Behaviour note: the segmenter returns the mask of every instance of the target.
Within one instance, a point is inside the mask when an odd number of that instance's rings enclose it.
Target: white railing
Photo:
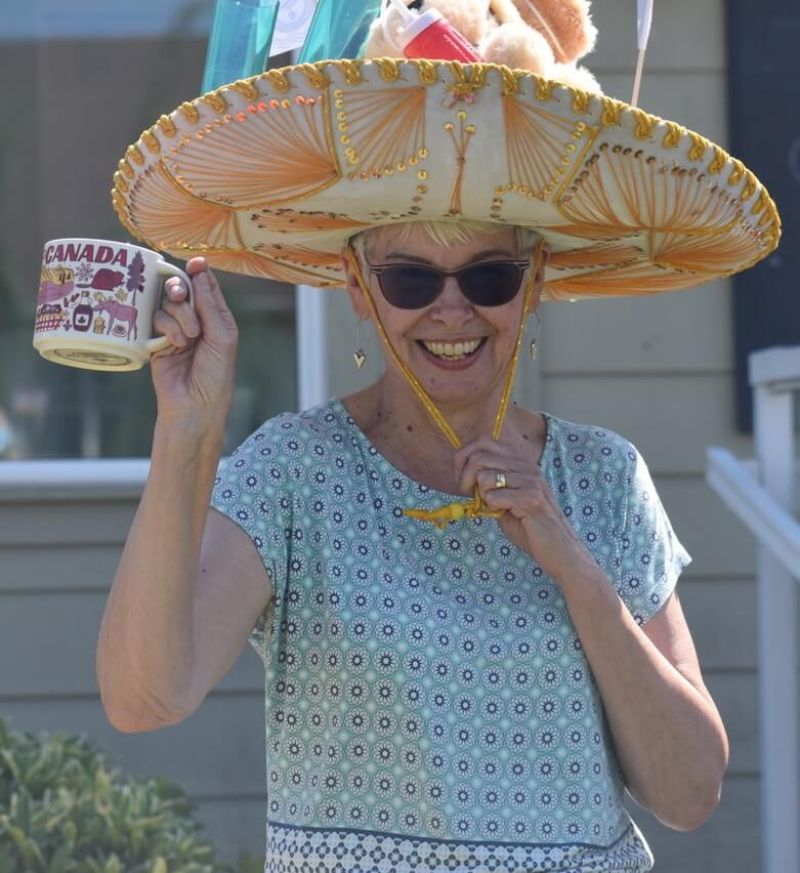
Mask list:
[[[798,842],[798,816],[800,812],[800,792],[798,782],[798,722],[796,585],[800,580],[800,525],[794,516],[796,475],[794,417],[794,393],[800,390],[800,347],[767,349],[750,355],[750,381],[754,395],[755,463],[739,461],[724,449],[708,448],[707,482],[758,539],[758,643],[763,873],[800,873],[800,848]]]

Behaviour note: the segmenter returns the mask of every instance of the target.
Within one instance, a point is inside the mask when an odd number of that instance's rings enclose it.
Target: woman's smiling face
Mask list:
[[[521,277],[519,291],[510,302],[496,306],[476,306],[464,296],[455,277],[447,276],[439,296],[424,308],[404,309],[391,305],[381,293],[378,277],[369,270],[369,265],[410,264],[450,271],[489,261],[513,261],[530,257],[530,252],[518,250],[517,237],[514,228],[502,228],[477,234],[467,242],[453,242],[446,246],[436,242],[418,227],[413,226],[401,235],[396,228],[384,227],[368,233],[361,263],[364,278],[388,338],[402,361],[409,367],[434,402],[443,407],[488,401],[503,383],[517,340],[524,301],[524,289],[528,282],[532,265],[525,269]],[[348,288],[358,317],[371,317],[371,312],[348,264]],[[401,375],[390,355],[386,355],[388,375]],[[538,304],[539,290],[537,286],[531,299],[530,312]]]

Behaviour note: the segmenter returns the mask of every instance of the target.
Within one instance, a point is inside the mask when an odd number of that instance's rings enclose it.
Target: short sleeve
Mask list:
[[[676,536],[654,485],[646,462],[634,447],[630,446],[627,454],[629,463],[627,471],[625,496],[623,508],[624,519],[619,545],[619,571],[616,589],[639,625],[645,624],[661,608],[673,591],[681,572],[690,562],[691,558]]]
[[[220,463],[212,494],[210,505],[238,525],[250,538],[257,550],[272,582],[274,595],[269,606],[259,618],[249,640],[263,660],[267,661],[269,643],[272,636],[272,625],[285,585],[290,558],[291,534],[293,524],[294,504],[291,479],[286,473],[283,454],[280,450],[282,430],[280,417],[266,423]]]

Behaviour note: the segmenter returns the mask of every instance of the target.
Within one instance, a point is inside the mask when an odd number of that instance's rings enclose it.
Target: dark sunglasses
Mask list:
[[[529,259],[509,260],[493,260],[471,264],[455,271],[445,271],[430,266],[413,263],[397,263],[378,265],[368,265],[370,271],[376,275],[381,292],[387,301],[395,307],[409,310],[423,308],[432,303],[442,291],[446,277],[454,276],[462,293],[473,305],[484,307],[500,306],[509,303],[519,292],[524,274],[531,264]]]

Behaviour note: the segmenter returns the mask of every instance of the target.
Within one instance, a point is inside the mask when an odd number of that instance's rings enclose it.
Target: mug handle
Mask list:
[[[188,301],[194,309],[194,301],[191,292],[192,285],[190,277],[181,269],[163,260],[159,260],[156,265],[157,271],[160,276],[177,276],[185,282],[189,293]],[[168,336],[159,336],[146,341],[145,346],[147,350],[150,354],[163,350],[169,347],[170,343]]]

